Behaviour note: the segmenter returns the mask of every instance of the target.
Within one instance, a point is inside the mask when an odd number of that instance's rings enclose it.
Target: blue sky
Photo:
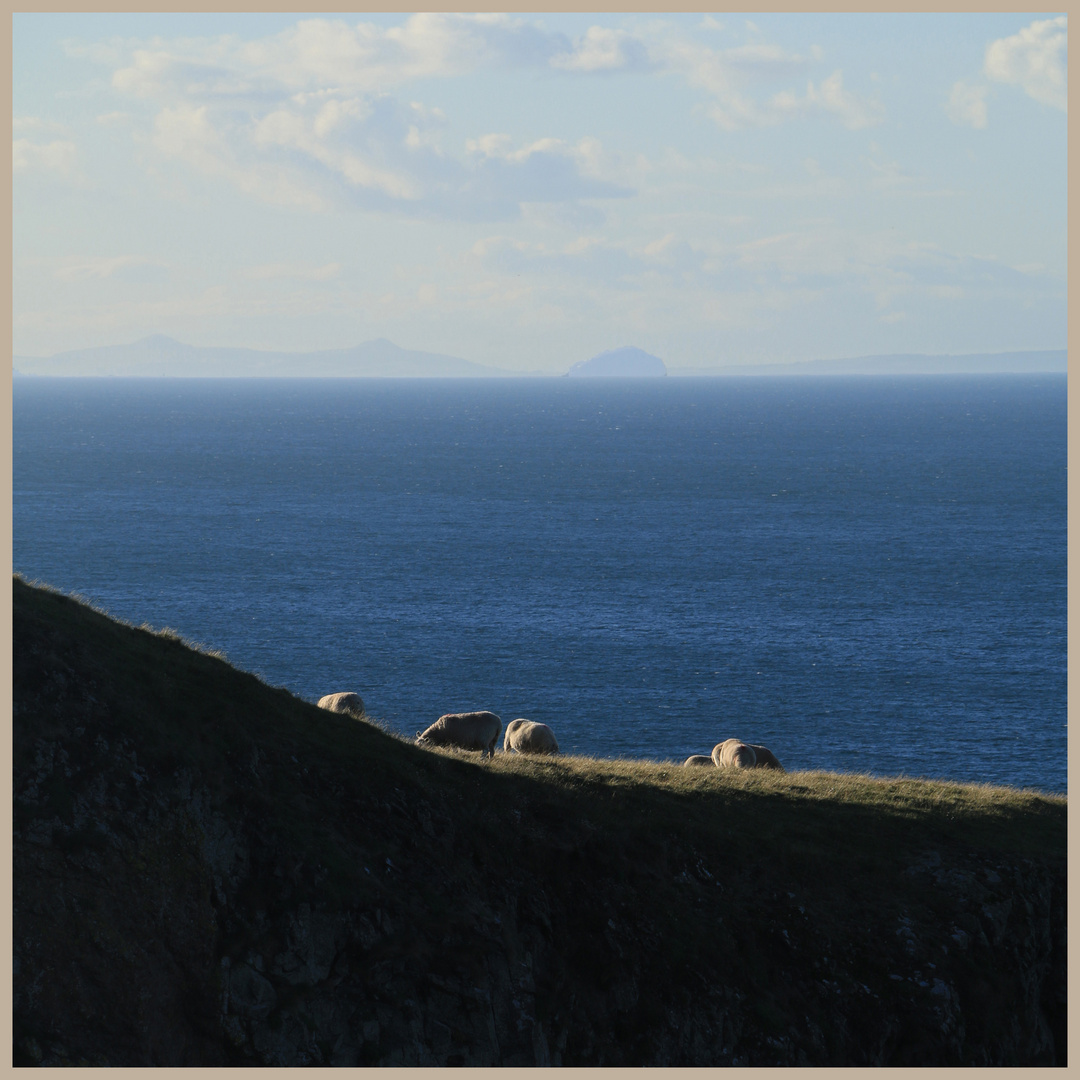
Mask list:
[[[376,337],[502,367],[557,372],[604,349],[633,343],[680,367],[779,362],[897,352],[976,352],[1066,346],[1066,17],[1059,14],[568,14],[506,15],[70,14],[16,14],[13,19],[14,353],[37,356],[164,333],[193,344],[296,350],[343,347]]]

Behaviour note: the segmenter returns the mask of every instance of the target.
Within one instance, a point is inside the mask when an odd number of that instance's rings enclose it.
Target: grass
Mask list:
[[[324,711],[227,664],[223,653],[186,640],[172,630],[134,627],[77,598],[16,578],[13,595],[17,623],[34,622],[77,642],[97,696],[109,698],[114,721],[137,728],[146,753],[168,761],[197,763],[225,781],[225,759],[257,745],[274,760],[304,759],[302,767],[326,775],[329,786],[353,783],[358,768],[385,785],[440,785],[447,794],[474,797],[478,785],[499,801],[557,806],[560,817],[579,817],[601,828],[690,835],[730,844],[781,843],[796,837],[804,849],[862,855],[874,862],[881,857],[886,836],[900,848],[921,846],[934,837],[997,850],[1056,856],[1065,850],[1066,797],[1007,787],[910,778],[877,778],[859,774],[696,768],[652,761],[567,755],[536,757],[499,752],[491,761],[465,751],[419,748],[374,716],[359,720]],[[296,778],[281,776],[283,796]]]
[[[724,807],[755,832],[767,830],[792,814],[801,815],[801,830],[843,809],[851,828],[859,821],[905,822],[970,842],[1015,851],[1061,852],[1065,839],[1066,797],[1004,786],[908,778],[878,778],[867,775],[816,771],[786,772],[685,767],[652,761],[567,755],[551,758],[499,754],[487,767],[495,774],[527,778],[570,792],[581,792],[597,796],[599,809],[614,795],[619,806],[663,796],[683,816]],[[756,821],[745,822],[737,807],[752,807]],[[1043,824],[1036,840],[1029,830],[1034,820]],[[856,834],[848,832],[849,844]],[[877,846],[872,835],[867,842]]]
[[[119,625],[135,629],[135,624],[114,615],[105,608],[79,593],[75,592],[65,593],[48,584],[35,579],[28,579],[16,572],[12,577],[16,583],[42,592],[69,599]],[[174,629],[169,627],[156,628],[145,621],[136,628],[153,636],[180,643],[192,651],[197,652],[228,662],[227,655],[223,650],[205,645],[182,635]]]

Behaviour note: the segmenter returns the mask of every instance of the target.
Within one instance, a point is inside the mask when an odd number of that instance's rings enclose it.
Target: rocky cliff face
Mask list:
[[[858,864],[845,876],[814,874],[814,861],[741,845],[735,828],[723,846],[694,834],[656,839],[627,812],[621,830],[534,785],[510,783],[471,763],[417,750],[354,721],[323,714],[247,677],[225,676],[202,713],[184,681],[218,661],[185,659],[179,645],[145,672],[132,661],[124,683],[96,644],[17,611],[15,645],[14,1020],[16,1064],[167,1065],[1054,1065],[1065,1064],[1065,876],[1062,862],[993,852],[937,835],[900,843],[890,903],[863,888]],[[171,727],[138,720],[150,696],[171,695]]]

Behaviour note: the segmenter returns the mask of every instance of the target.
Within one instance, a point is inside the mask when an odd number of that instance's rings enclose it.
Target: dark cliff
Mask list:
[[[1066,1052],[1065,801],[1027,795],[975,804],[957,794],[928,802],[918,781],[883,784],[878,802],[816,794],[811,774],[723,781],[707,776],[682,789],[583,772],[558,761],[503,766],[417,749],[361,722],[324,712],[173,638],[119,624],[73,600],[14,581],[14,1059],[16,1064],[167,1065],[263,1064],[664,1065],[1064,1065]]]

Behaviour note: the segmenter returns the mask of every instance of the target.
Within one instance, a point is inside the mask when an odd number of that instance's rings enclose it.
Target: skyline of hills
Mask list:
[[[13,356],[14,376],[105,377],[380,377],[419,378],[509,378],[599,374],[632,376],[715,377],[735,376],[832,375],[967,374],[1067,372],[1067,349],[957,354],[888,354],[794,362],[691,367],[666,365],[662,359],[634,346],[623,346],[551,371],[521,371],[484,365],[451,355],[403,348],[383,337],[346,348],[308,351],[276,351],[234,347],[189,345],[164,335],[154,335],[131,343],[66,351],[47,357]]]
[[[271,351],[236,347],[192,346],[163,335],[154,335],[129,344],[67,351],[43,358],[17,356],[12,359],[16,371],[22,375],[201,377],[515,377],[522,373],[482,365],[450,355],[405,349],[382,337],[349,348],[311,351]]]

